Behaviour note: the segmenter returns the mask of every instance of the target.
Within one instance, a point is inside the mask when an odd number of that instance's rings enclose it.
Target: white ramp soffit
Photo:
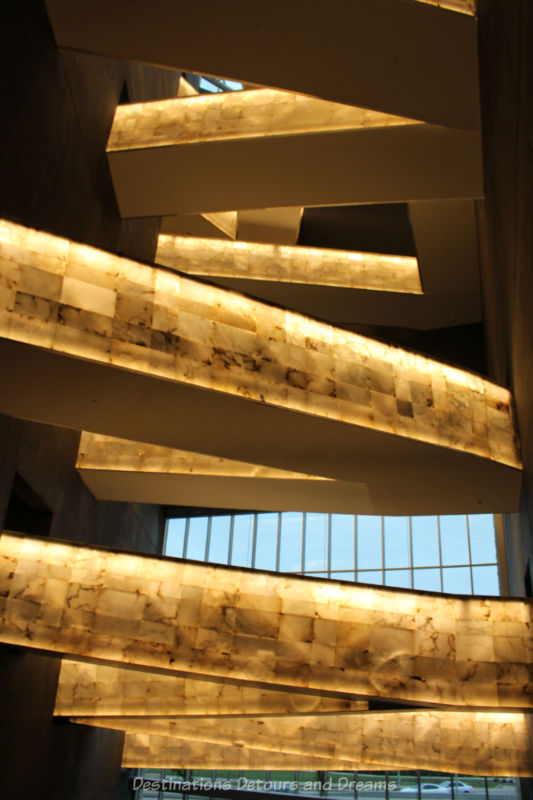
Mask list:
[[[222,4],[209,4],[208,20],[204,2],[184,5],[170,0],[152,0],[150,4],[125,0],[47,0],[46,4],[55,39],[59,46],[260,85],[269,86],[457,128],[476,129],[479,123],[476,20],[472,17],[423,3],[398,0],[331,0],[322,14],[310,14],[306,0],[272,0],[257,13],[256,7],[245,0],[228,0]],[[274,45],[277,57],[271,58]]]
[[[509,391],[477,375],[157,267],[151,267],[4,221],[0,227],[2,291],[0,348],[12,375],[0,398],[0,408],[7,413],[106,434],[251,463],[269,467],[366,484],[377,513],[410,513],[432,503],[431,514],[456,503],[460,510],[487,510],[492,503],[514,508],[518,497],[521,464],[516,442]],[[37,381],[39,393],[28,390]]]
[[[474,132],[420,123],[415,120],[275,90],[259,89],[118,106],[108,142],[108,157],[121,216],[128,217],[228,211],[239,209],[423,200],[483,196],[480,137]]]

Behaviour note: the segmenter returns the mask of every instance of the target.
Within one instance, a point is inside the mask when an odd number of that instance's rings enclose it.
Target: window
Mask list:
[[[500,594],[494,517],[488,514],[474,515],[398,517],[332,514],[309,512],[282,512],[278,513],[250,513],[168,519],[164,553],[168,555],[225,564],[342,580],[417,589],[423,591],[495,595]]]
[[[394,517],[294,512],[249,513],[168,519],[164,551],[166,555],[199,559],[219,563],[316,576],[322,578],[354,581],[440,592],[491,594],[500,594],[495,526],[493,515]],[[450,782],[454,780],[455,798],[459,782],[474,789],[476,797],[487,800],[498,796],[505,781],[505,800],[516,800],[520,797],[518,780],[446,775],[442,773],[402,772],[347,773],[343,772],[268,772],[206,771],[144,770],[145,777],[205,781],[212,786],[217,781],[226,781],[238,794],[245,780],[264,781],[267,791],[281,791],[285,794],[334,798],[348,798],[346,786],[361,784],[355,796],[384,797],[388,798],[403,797],[402,791],[418,796],[435,797],[430,787],[442,797],[452,800]],[[161,791],[153,793],[139,789],[137,799],[183,797],[178,793]],[[276,782],[283,783],[285,788],[271,788]],[[371,783],[377,788],[373,791],[365,789]]]

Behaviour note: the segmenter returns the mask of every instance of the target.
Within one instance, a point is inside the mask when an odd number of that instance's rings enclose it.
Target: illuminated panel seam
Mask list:
[[[117,107],[107,147],[108,152],[149,147],[160,147],[185,143],[212,141],[224,139],[245,139],[269,136],[418,124],[415,120],[274,89],[257,89],[245,91],[203,95],[121,105]]]
[[[508,390],[476,375],[292,312],[264,304],[240,294],[192,280],[164,269],[151,267],[4,221],[0,225],[0,336],[62,353],[282,408],[479,455],[516,468],[520,467]]]
[[[229,747],[239,744],[248,749],[265,751],[265,761],[269,752],[277,753],[282,740],[284,753],[299,756],[325,758],[337,763],[351,763],[351,769],[360,769],[361,763],[372,769],[384,768],[393,763],[397,769],[421,769],[482,775],[500,775],[533,776],[532,755],[528,716],[523,714],[427,711],[416,711],[309,716],[288,715],[282,718],[225,718],[202,720],[79,718],[72,720],[82,724],[97,725],[139,734],[155,735]],[[205,767],[209,769],[209,757],[207,753]]]
[[[64,659],[61,668],[54,714],[60,716],[124,716],[133,715],[187,717],[196,716],[217,718],[221,715],[237,716],[295,714],[316,714],[362,710],[369,708],[366,702],[271,690],[164,675],[150,672],[71,661]]]
[[[393,292],[422,294],[417,257],[397,256],[306,247],[230,241],[215,239],[162,235],[158,239],[156,262],[191,275],[226,277],[334,286]]]
[[[334,762],[330,759],[323,759],[310,756],[297,756],[280,752],[267,752],[244,747],[238,745],[225,747],[189,740],[180,740],[153,735],[126,733],[122,763],[123,767],[169,768],[212,769],[278,769],[283,770],[306,769],[322,770],[335,769],[353,769],[352,762],[346,764]]]
[[[79,657],[200,676],[275,689],[280,688],[364,698],[377,697],[441,706],[523,710],[533,707],[531,615],[532,601],[430,594],[341,583],[103,550],[5,533],[0,537],[2,620],[0,641]]]
[[[416,0],[419,2],[466,14],[472,16],[476,16],[476,4],[475,0]]]
[[[196,475],[231,476],[295,480],[331,481],[327,478],[283,470],[186,451],[138,442],[82,431],[76,466],[80,470],[104,470]]]

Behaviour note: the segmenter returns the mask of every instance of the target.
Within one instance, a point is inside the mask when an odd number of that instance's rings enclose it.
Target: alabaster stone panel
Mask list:
[[[256,89],[246,91],[209,94],[117,106],[107,148],[108,152],[146,147],[167,146],[181,143],[200,142],[228,138],[249,138],[332,130],[330,131],[415,124],[412,120],[375,111],[326,101],[304,95],[270,89]]]
[[[197,453],[131,441],[83,431],[80,442],[76,467],[80,470],[102,469],[111,470],[196,475],[231,476],[254,478],[275,478],[287,480],[301,480],[318,481],[331,483],[330,479],[271,468],[259,465],[219,458]]]
[[[508,390],[470,373],[223,289],[192,280],[162,268],[154,268],[4,221],[0,225],[0,334],[5,338],[104,364],[285,409],[475,454],[515,468],[520,467]]]
[[[239,745],[224,747],[209,743],[187,740],[180,740],[153,735],[126,733],[122,765],[128,767],[206,769],[206,765],[211,769],[255,769],[304,770],[353,769],[350,764],[336,763],[331,760],[318,758],[311,756],[297,756],[280,752],[267,752],[243,747]]]
[[[474,17],[476,13],[476,0],[417,0],[420,2],[439,7],[466,14]]]
[[[422,293],[417,258],[408,256],[396,256],[297,246],[265,244],[254,242],[233,242],[216,239],[166,235],[162,234],[158,239],[156,262],[191,275],[238,278],[321,285],[340,286],[378,291]]]
[[[485,598],[430,594],[334,582],[102,550],[4,533],[0,538],[2,615],[1,641],[100,660],[274,688],[292,689],[354,698],[377,697],[441,706],[531,709],[532,703],[531,663],[533,652],[530,600]]]
[[[62,663],[54,713],[60,716],[91,716],[100,717],[108,715],[183,716],[218,717],[222,715],[248,716],[253,715],[316,714],[363,710],[369,705],[365,702],[263,689],[177,677],[74,661],[64,659]]]
[[[279,512],[288,511],[303,511],[324,513],[373,513],[374,509],[367,486],[363,483],[337,480],[186,451],[83,432],[76,465],[82,479],[96,499],[205,507],[205,498],[209,496],[211,505],[221,508]]]
[[[346,0],[335,0],[328,7],[327,25],[323,15],[310,14],[308,4],[299,0],[272,3],[258,27],[256,9],[234,1],[221,7],[210,7],[209,28],[213,35],[206,35],[205,7],[191,8],[158,0],[147,7],[122,0],[46,0],[57,44],[124,59],[132,59],[214,76],[222,76],[390,112],[461,128],[477,128],[479,110],[475,19],[415,3],[390,0],[361,4]],[[109,19],[128,19],[128,26],[109,25]]]
[[[396,769],[415,769],[483,775],[500,775],[533,776],[533,761],[527,714],[518,714],[448,711],[407,711],[403,712],[339,714],[314,716],[288,716],[278,719],[265,717],[257,718],[191,720],[110,718],[95,720],[79,718],[74,721],[84,724],[97,724],[138,734],[153,735],[212,744],[230,748],[238,743],[253,750],[263,750],[266,754],[279,752],[281,740],[284,753],[301,757],[325,758],[335,763],[351,764],[350,769],[360,769],[361,763],[371,769],[378,769],[394,763]]]

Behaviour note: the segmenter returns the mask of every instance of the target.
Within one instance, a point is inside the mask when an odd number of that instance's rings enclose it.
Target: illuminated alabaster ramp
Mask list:
[[[358,700],[370,697],[444,708],[531,710],[533,693],[529,671],[532,659],[531,601],[442,595],[388,589],[138,555],[4,533],[0,538],[2,610],[0,635],[3,642],[72,657],[240,685]]]
[[[239,209],[406,201],[483,196],[480,138],[478,133],[425,124],[406,118],[276,90],[258,89],[117,106],[107,148],[108,158],[121,216],[132,217],[228,211]]]
[[[477,129],[479,122],[476,21],[470,16],[437,7],[433,4],[395,0],[331,0],[326,15],[310,13],[305,0],[272,0],[262,12],[259,26],[255,7],[241,0],[209,5],[209,25],[206,24],[206,5],[201,2],[185,6],[169,0],[154,0],[149,5],[121,0],[46,0],[48,12],[57,45],[113,57],[136,60],[203,74],[223,77],[320,97],[336,102],[365,107],[457,128]],[[472,4],[457,0],[447,2],[462,10]],[[285,54],[285,58],[272,59],[273,42],[277,52]]]
[[[514,510],[518,503],[521,475],[509,391],[479,376],[191,278],[160,267],[151,267],[4,221],[0,225],[1,264],[0,353],[10,376],[0,396],[0,410],[11,415],[253,464],[259,452],[263,466],[365,485],[366,506],[376,513],[455,513]]]
[[[126,733],[122,763],[123,767],[170,768],[181,768],[186,764],[186,769],[206,769],[206,764],[211,769],[246,769],[263,770],[267,769],[294,770],[308,769],[313,770],[350,769],[350,764],[338,764],[334,768],[332,760],[310,756],[299,756],[282,752],[267,752],[242,746],[241,742],[223,747],[212,743],[171,738],[147,734]]]
[[[59,681],[54,714],[60,716],[122,717],[163,718],[225,717],[276,716],[295,714],[299,715],[335,713],[367,709],[367,702],[284,691],[257,688],[240,685],[177,677],[158,673],[79,662],[63,659]]]
[[[216,767],[225,762],[228,768],[243,769],[252,757],[258,767],[273,768],[278,764],[279,742],[283,740],[283,754],[296,761],[294,768],[302,769],[315,761],[326,769],[382,769],[391,765],[405,769],[418,768],[486,775],[531,775],[532,752],[529,732],[532,716],[519,713],[413,711],[366,713],[365,702],[224,684],[66,660],[62,664],[54,713],[79,723],[126,731],[125,766],[163,766],[162,758],[168,758],[166,765],[181,768]],[[139,741],[148,737],[153,749],[154,764],[142,758]]]
[[[162,220],[161,233],[218,238],[240,239],[245,241],[274,243],[293,245],[297,242],[303,210],[301,207],[251,209],[213,213],[165,216]],[[196,96],[200,93],[181,75],[178,84],[178,97],[187,97]]]
[[[206,497],[214,507],[220,508],[273,511],[304,511],[351,513],[371,513],[372,506],[365,485],[282,470],[143,443],[83,432],[81,437],[76,466],[81,477],[94,496],[102,500],[108,500],[205,507]]]
[[[164,218],[162,234],[159,238],[156,261],[187,272],[191,270],[217,284],[280,305],[335,323],[380,325],[427,329],[473,323],[481,320],[476,212],[474,200],[433,201],[409,203],[409,214],[416,245],[417,259],[401,256],[364,253],[305,247],[274,248],[273,244],[292,244],[281,235],[289,232],[278,220],[278,212],[299,209],[274,209],[252,212],[239,212],[238,240],[270,243],[271,247],[239,242],[241,250],[233,243],[209,242],[204,250],[200,237],[182,245],[190,260],[180,256],[183,237],[175,234],[193,233],[193,228],[171,230],[171,221],[205,220],[200,214]],[[254,224],[241,225],[242,215],[249,215]],[[292,243],[296,242],[297,230]]]
[[[475,16],[476,10],[476,0],[416,0],[420,2],[454,11],[472,16]]]
[[[155,262],[188,274],[208,277],[227,277],[329,286],[341,286],[347,288],[420,294],[422,290],[416,257],[386,255],[317,248],[228,241],[194,237],[159,235]]]
[[[269,758],[276,758],[283,741],[283,753],[300,760],[299,768],[305,769],[309,759],[319,758],[331,762],[327,769],[370,770],[388,769],[393,764],[395,769],[423,769],[442,772],[455,772],[472,775],[514,776],[533,777],[531,738],[531,720],[528,714],[455,711],[416,711],[355,713],[253,718],[221,718],[183,720],[136,718],[79,718],[72,721],[126,731],[134,742],[139,736],[160,737],[160,746],[168,748],[168,767],[187,767],[191,756],[183,746],[186,741],[204,748],[205,765],[210,763],[209,747],[213,745],[226,751],[230,757],[232,747],[239,742],[245,751],[263,752],[264,769],[270,767]],[[134,756],[127,740],[124,756],[125,766],[150,766],[146,763],[132,763]],[[158,754],[157,740],[154,753],[157,764]],[[235,760],[231,767],[241,768]]]

